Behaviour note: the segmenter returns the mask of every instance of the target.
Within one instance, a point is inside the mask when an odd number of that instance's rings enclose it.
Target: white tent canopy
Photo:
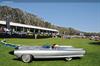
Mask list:
[[[59,32],[58,30],[54,29],[52,29],[41,27],[31,25],[27,25],[18,23],[10,22],[10,25],[13,26],[23,27],[30,28],[38,29],[50,31]],[[5,25],[6,25],[6,21],[0,21],[0,24]]]

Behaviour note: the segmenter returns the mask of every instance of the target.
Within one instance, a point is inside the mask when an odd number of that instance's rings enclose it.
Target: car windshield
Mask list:
[[[50,48],[52,46],[48,45],[44,45],[44,46],[41,47],[43,48]]]

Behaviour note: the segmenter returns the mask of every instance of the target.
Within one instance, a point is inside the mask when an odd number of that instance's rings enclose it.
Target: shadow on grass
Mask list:
[[[100,45],[100,42],[91,42],[88,44],[95,45]]]
[[[16,58],[11,59],[17,61],[21,61],[23,60]]]
[[[67,61],[63,58],[49,58],[45,59],[32,59],[32,61],[40,61],[38,62],[43,61],[65,61],[65,62]],[[75,57],[71,60],[75,60],[82,59],[80,57]],[[11,59],[17,61],[21,61],[23,60],[16,58]]]

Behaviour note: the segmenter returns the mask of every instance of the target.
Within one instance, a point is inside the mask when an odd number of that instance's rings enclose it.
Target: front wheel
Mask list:
[[[24,56],[23,54],[21,58],[23,62],[28,63],[32,61],[32,56],[28,54],[25,54]]]
[[[65,58],[66,61],[71,61],[73,59],[70,57]]]

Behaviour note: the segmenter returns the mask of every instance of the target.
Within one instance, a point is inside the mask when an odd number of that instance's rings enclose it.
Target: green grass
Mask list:
[[[57,38],[41,39],[21,39],[15,38],[6,39],[9,40],[6,42],[11,43],[18,45],[16,44],[25,45],[31,45],[29,46],[38,45],[44,45],[48,44],[49,45],[55,43],[61,45],[70,45],[75,47],[84,48],[87,52],[85,56],[83,58],[79,59],[75,59],[71,61],[67,62],[63,60],[42,60],[32,61],[32,63],[23,63],[23,62],[18,60],[14,60],[15,57],[16,59],[16,57],[9,54],[8,52],[12,50],[13,50],[13,49],[9,47],[5,47],[1,45],[0,46],[0,66],[100,66],[100,43],[99,45],[100,41],[99,41],[97,46],[96,41],[92,41],[88,39],[63,39]],[[92,44],[92,42],[95,42],[95,44]],[[1,38],[0,40],[2,40]]]

